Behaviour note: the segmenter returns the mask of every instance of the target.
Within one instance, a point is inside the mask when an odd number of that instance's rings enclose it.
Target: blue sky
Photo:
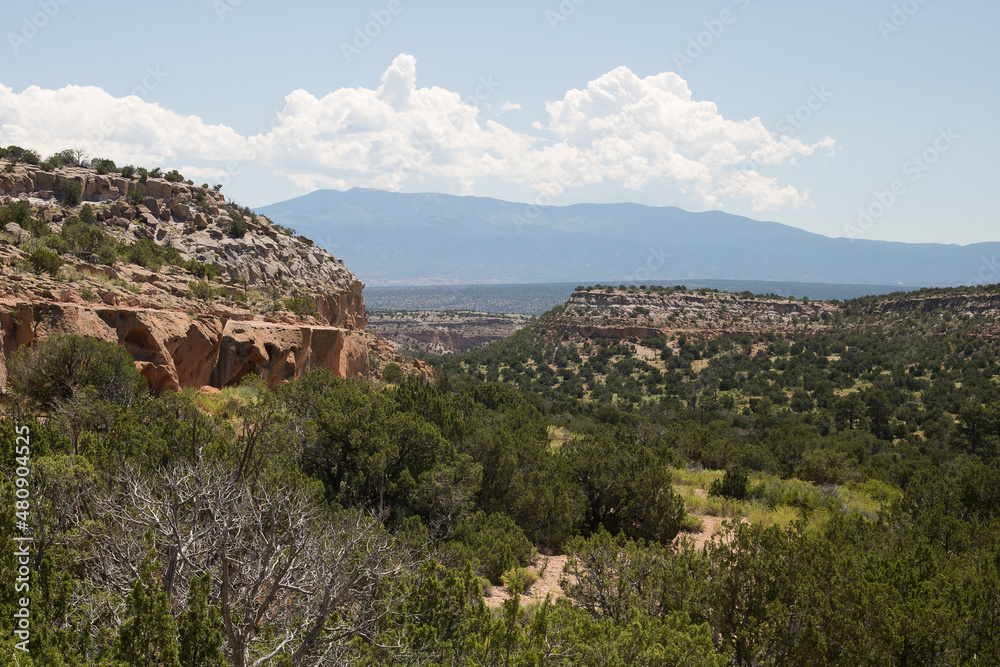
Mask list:
[[[261,206],[325,187],[376,187],[406,191],[440,191],[550,204],[627,201],[703,210],[716,208],[832,236],[960,244],[999,240],[997,175],[1000,49],[995,38],[1000,6],[968,0],[842,0],[719,0],[711,2],[507,1],[268,2],[249,0],[84,3],[80,0],[11,0],[1,7],[0,144],[19,143],[49,153],[73,145],[118,162],[179,169],[198,182],[225,182],[224,192],[244,205]]]

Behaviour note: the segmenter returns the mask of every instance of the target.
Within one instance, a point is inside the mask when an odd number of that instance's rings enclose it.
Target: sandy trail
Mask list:
[[[563,569],[569,557],[565,555],[545,556],[540,554],[528,569],[540,574],[539,580],[529,588],[527,592],[521,596],[522,605],[544,602],[547,595],[551,594],[553,600],[565,596],[558,582],[563,575]],[[729,520],[725,517],[697,515],[704,525],[700,533],[681,533],[677,539],[688,539],[693,541],[697,549],[701,549],[713,539],[722,539],[724,533],[723,522]],[[501,606],[509,597],[506,588],[502,586],[492,586],[491,593],[484,598],[487,606],[496,608]]]

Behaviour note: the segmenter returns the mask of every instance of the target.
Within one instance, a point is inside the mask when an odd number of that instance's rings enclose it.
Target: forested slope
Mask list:
[[[753,333],[665,331],[637,338],[562,327],[559,308],[507,340],[438,361],[435,383],[399,376],[371,384],[316,370],[270,389],[254,375],[220,393],[170,392],[154,399],[126,349],[97,339],[54,335],[11,356],[3,433],[2,522],[4,535],[33,538],[25,566],[17,540],[0,542],[0,581],[16,582],[26,567],[24,591],[5,583],[0,599],[4,665],[778,665],[991,664],[1000,659],[1000,400],[996,339],[986,334],[993,316],[954,309],[894,308],[892,299],[823,305],[815,323]],[[562,597],[531,605],[520,604],[536,552],[568,554]],[[708,509],[733,519],[724,533],[699,550],[684,535]],[[483,590],[502,585],[512,595],[497,609],[484,604]],[[29,611],[28,653],[16,648],[22,606]]]

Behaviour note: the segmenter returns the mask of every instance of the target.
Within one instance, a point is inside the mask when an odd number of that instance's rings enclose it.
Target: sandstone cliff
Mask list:
[[[88,335],[125,345],[155,392],[205,386],[220,388],[238,383],[247,373],[257,373],[272,385],[320,366],[344,377],[371,378],[388,361],[403,363],[417,372],[426,372],[424,365],[402,359],[390,346],[367,335],[362,283],[338,260],[309,241],[233,205],[215,190],[152,178],[143,181],[83,168],[65,168],[50,172],[26,164],[5,172],[0,160],[0,204],[20,199],[30,204],[32,217],[46,227],[40,232],[58,234],[63,223],[78,216],[83,203],[91,205],[97,224],[124,246],[143,238],[177,250],[181,259],[216,265],[222,273],[199,293],[191,289],[196,277],[179,266],[166,265],[155,272],[119,261],[107,266],[64,253],[65,264],[55,277],[32,271],[26,259],[42,242],[35,222],[35,235],[11,222],[0,235],[0,350],[5,360],[19,347],[56,332]],[[79,182],[84,202],[73,208],[57,199],[62,178]],[[241,239],[229,234],[235,219],[244,218],[247,230]],[[291,312],[287,304],[296,297],[312,307]],[[5,362],[0,365],[0,385],[6,385]]]

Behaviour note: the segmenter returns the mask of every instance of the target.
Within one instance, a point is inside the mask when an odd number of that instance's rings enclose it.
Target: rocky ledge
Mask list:
[[[576,289],[563,307],[556,309],[548,319],[548,325],[589,336],[642,338],[671,333],[686,333],[711,336],[767,332],[785,332],[822,329],[840,309],[829,303],[713,292],[708,290],[691,291],[659,288],[639,289],[595,288]]]
[[[238,383],[248,372],[258,374],[272,385],[321,366],[343,377],[376,378],[381,367],[392,361],[414,372],[429,373],[427,366],[396,354],[392,346],[365,333],[366,316],[361,283],[341,262],[312,242],[230,203],[214,190],[155,178],[131,179],[83,168],[63,168],[50,173],[32,165],[5,166],[0,160],[0,205],[25,200],[30,206],[31,224],[8,223],[0,234],[0,322],[3,362],[19,347],[56,333],[76,333],[119,343],[130,351],[155,392],[207,386],[220,388]],[[64,265],[52,276],[32,269],[28,256],[43,243],[38,233],[59,235],[63,224],[80,217],[82,205],[88,204],[98,226],[124,246],[146,238],[163,248],[174,247],[181,258],[219,267],[220,274],[210,282],[200,281],[185,268],[167,264],[155,271],[121,261],[101,265],[92,258],[63,254]],[[80,183],[81,203],[71,207],[58,195],[67,179]],[[246,226],[245,234],[235,239],[230,230],[238,219]],[[6,384],[5,363],[0,365],[0,387]],[[288,305],[295,301],[306,308]]]

